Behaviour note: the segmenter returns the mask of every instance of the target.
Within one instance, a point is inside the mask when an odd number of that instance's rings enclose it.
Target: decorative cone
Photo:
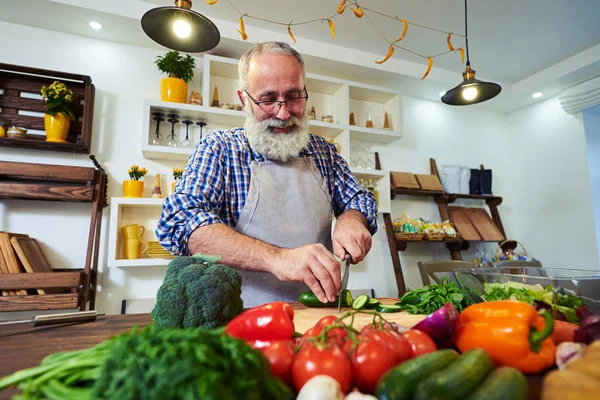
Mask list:
[[[216,87],[214,88],[213,99],[211,105],[213,107],[220,107],[219,94],[218,87]]]

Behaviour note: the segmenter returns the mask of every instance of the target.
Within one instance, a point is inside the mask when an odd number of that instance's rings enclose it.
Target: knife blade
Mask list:
[[[345,258],[346,264],[341,286],[340,291],[340,295],[338,301],[338,311],[336,312],[340,313],[341,311],[341,307],[342,297],[343,291],[347,289],[347,286],[349,278],[349,270],[351,257],[350,254],[346,253]]]
[[[0,325],[7,325],[27,323],[32,323],[32,326],[39,326],[56,324],[78,322],[90,322],[96,320],[97,316],[102,316],[105,314],[99,314],[94,310],[92,311],[88,311],[72,313],[41,315],[35,316],[31,319],[24,320],[0,321]]]

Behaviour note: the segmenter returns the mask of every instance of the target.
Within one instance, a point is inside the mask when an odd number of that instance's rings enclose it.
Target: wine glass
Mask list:
[[[187,120],[183,120],[182,123],[186,125],[186,134],[185,139],[181,142],[181,146],[184,147],[189,147],[189,146],[191,142],[189,139],[189,125],[194,123],[192,122],[194,121]]]
[[[153,145],[158,146],[162,146],[164,142],[162,135],[159,130],[160,122],[166,121],[164,120],[166,119],[162,118],[164,114],[163,114],[159,112],[154,112],[153,114],[152,112],[153,117],[152,119],[156,121],[156,130],[153,136],[150,137],[150,144]]]
[[[200,136],[199,140],[202,140],[203,134],[203,127],[207,125],[207,123],[203,121],[198,121],[200,122],[195,122],[197,123],[195,124],[200,126]]]
[[[168,114],[167,116],[169,117],[168,121],[172,123],[171,133],[168,137],[167,144],[165,144],[169,147],[177,147],[178,145],[174,130],[175,123],[177,123],[180,121],[176,118],[180,117],[176,114]]]

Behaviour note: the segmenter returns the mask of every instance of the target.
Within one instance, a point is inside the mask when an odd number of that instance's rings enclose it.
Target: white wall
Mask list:
[[[586,150],[585,133],[581,114],[571,115],[563,112],[557,96],[509,115],[509,129],[506,134],[511,146],[504,153],[506,160],[513,166],[512,174],[507,183],[512,187],[513,202],[516,206],[512,231],[546,267],[598,269],[598,254],[594,227],[591,189]]]
[[[593,205],[596,237],[598,253],[600,258],[600,105],[590,109],[584,110],[583,114],[589,171]]]
[[[390,148],[377,147],[384,169],[422,173],[429,173],[429,157],[435,158],[439,166],[458,163],[476,168],[482,163],[494,172],[493,191],[505,198],[500,210],[508,236],[522,241],[537,258],[559,260],[562,265],[584,265],[590,268],[597,268],[593,230],[589,184],[573,184],[588,181],[582,123],[545,103],[510,116],[482,111],[472,107],[458,108],[413,98],[404,98],[402,123],[404,138]],[[0,31],[12,33],[0,36],[0,62],[9,63],[90,75],[96,87],[92,152],[109,173],[109,197],[121,196],[121,181],[127,178],[127,170],[131,163],[146,166],[151,174],[146,195],[150,194],[154,173],[169,174],[171,168],[181,163],[145,160],[140,153],[143,99],[159,99],[159,74],[152,62],[162,52],[0,22]],[[0,230],[25,232],[38,239],[52,266],[79,268],[83,266],[89,221],[87,205],[13,201],[1,201]],[[102,312],[119,313],[122,298],[153,298],[165,272],[165,267],[134,269],[106,268],[108,218],[104,217],[102,232],[98,308]],[[387,240],[381,225],[368,260],[353,268],[350,288],[374,287],[378,296],[395,296],[397,292]],[[422,286],[415,263],[420,260],[450,259],[444,246],[421,244],[411,246],[401,255],[408,288]],[[0,160],[92,166],[87,156],[0,148]],[[404,212],[413,216],[440,218],[435,203],[421,199],[409,198],[393,200],[393,217]],[[578,191],[578,195],[544,197],[543,193],[556,187],[550,180],[553,175],[562,170],[569,171],[567,186]],[[582,236],[567,234],[560,247],[555,245],[556,237],[564,234],[564,227],[575,227]],[[470,261],[473,254],[470,250],[462,255]],[[546,142],[549,135],[558,145]],[[560,163],[566,156],[569,162],[565,166]],[[488,253],[496,247],[488,245]],[[106,207],[105,216],[111,211]]]

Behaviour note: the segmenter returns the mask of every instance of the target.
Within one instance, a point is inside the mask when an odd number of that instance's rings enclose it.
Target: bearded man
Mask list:
[[[185,255],[199,253],[221,255],[220,262],[239,270],[243,278],[242,297],[246,308],[274,301],[297,301],[301,292],[311,289],[322,302],[334,301],[340,289],[340,261],[349,253],[352,264],[362,261],[371,248],[371,235],[377,231],[376,219],[377,209],[373,195],[359,184],[346,163],[333,146],[321,137],[310,134],[306,109],[308,96],[304,63],[299,53],[285,43],[269,42],[260,44],[243,55],[238,66],[240,88],[238,95],[248,115],[244,128],[212,132],[199,142],[184,171],[175,193],[165,200],[156,233],[162,246],[174,254]],[[337,220],[332,234],[333,215]]]

